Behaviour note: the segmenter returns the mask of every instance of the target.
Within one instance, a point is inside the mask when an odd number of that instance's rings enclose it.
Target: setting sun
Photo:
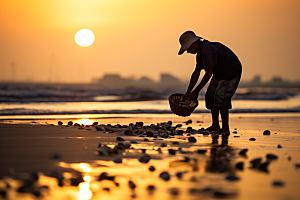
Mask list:
[[[81,30],[77,31],[74,37],[74,39],[77,44],[82,47],[87,47],[91,45],[91,43],[92,45],[95,39],[95,35],[94,34],[91,30],[87,29],[79,29]]]

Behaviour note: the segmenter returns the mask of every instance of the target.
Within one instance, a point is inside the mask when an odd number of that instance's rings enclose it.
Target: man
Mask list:
[[[191,54],[196,54],[196,67],[191,77],[188,88],[183,97],[183,100],[190,99],[197,99],[200,91],[212,76],[212,78],[205,95],[206,108],[211,111],[212,119],[212,125],[206,129],[209,131],[217,131],[221,134],[230,135],[229,122],[229,111],[232,107],[231,103],[231,99],[237,89],[241,76],[242,66],[237,56],[226,46],[218,42],[209,42],[208,40],[204,40],[202,37],[196,36],[194,32],[190,31],[187,31],[181,35],[179,40],[181,47],[178,54],[181,55],[186,51]],[[198,86],[194,88],[197,82],[202,69],[204,69],[205,73],[201,81]],[[222,122],[222,128],[220,128],[219,121],[219,113],[221,114]]]

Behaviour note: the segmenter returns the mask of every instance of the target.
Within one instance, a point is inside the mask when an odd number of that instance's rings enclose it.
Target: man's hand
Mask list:
[[[190,93],[185,93],[182,97],[182,99],[180,100],[184,101],[188,99],[190,95]]]
[[[197,100],[198,96],[199,96],[199,92],[194,90],[191,94],[190,94],[188,99],[191,100]]]

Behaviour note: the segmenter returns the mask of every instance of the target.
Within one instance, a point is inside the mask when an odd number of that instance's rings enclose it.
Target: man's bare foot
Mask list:
[[[213,131],[219,131],[220,130],[220,126],[215,126],[213,125],[205,129],[206,130],[210,132]]]

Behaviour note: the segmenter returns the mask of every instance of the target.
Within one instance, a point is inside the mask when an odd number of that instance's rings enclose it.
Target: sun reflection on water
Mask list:
[[[80,183],[78,187],[79,187],[79,200],[88,200],[92,198],[92,194],[93,195],[91,190],[90,189],[90,183],[88,182],[83,182],[81,183]]]
[[[77,122],[78,124],[91,125],[93,124],[93,121],[89,119],[82,119]]]

